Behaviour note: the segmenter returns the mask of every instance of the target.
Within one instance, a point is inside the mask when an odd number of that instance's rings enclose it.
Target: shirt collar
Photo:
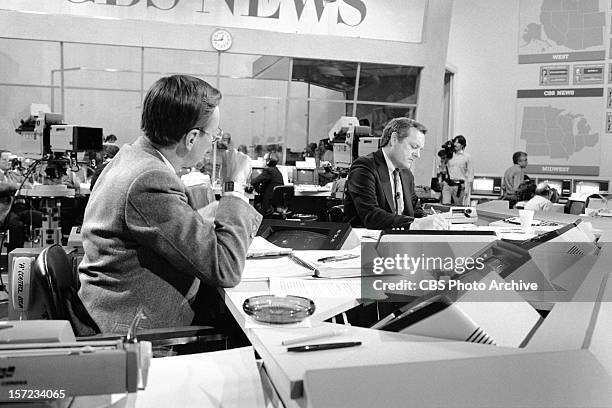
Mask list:
[[[384,158],[389,172],[391,175],[395,169],[395,166],[393,165],[385,151],[385,149],[381,149],[383,153]]]
[[[172,170],[172,171],[176,173],[176,171],[173,166],[162,153],[158,149],[154,147],[154,148],[160,156],[168,168]]]

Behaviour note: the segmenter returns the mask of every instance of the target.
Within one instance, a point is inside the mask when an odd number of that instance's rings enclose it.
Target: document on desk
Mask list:
[[[236,407],[266,407],[263,390],[252,347],[246,347],[221,351],[153,359],[149,371],[146,389],[137,393],[135,406],[139,408],[162,407],[221,407],[225,408]]]
[[[244,269],[242,275],[242,281],[265,281],[274,277],[282,277],[313,276],[313,270],[297,263],[288,256],[275,256],[271,257],[265,257],[251,258],[246,260]]]
[[[361,298],[361,279],[309,279],[287,278],[270,278],[270,293],[281,296],[290,295],[301,296],[311,298]]]
[[[351,250],[342,250],[336,251],[322,250],[300,251],[294,251],[293,255],[310,265],[316,269],[315,275],[319,277],[330,278],[338,278],[357,277],[361,276],[361,247],[359,246]]]
[[[256,236],[253,240],[251,244],[248,249],[247,256],[249,258],[254,258],[266,256],[286,255],[291,254],[293,250],[290,248],[286,248],[280,247],[268,241],[264,238],[260,236]]]

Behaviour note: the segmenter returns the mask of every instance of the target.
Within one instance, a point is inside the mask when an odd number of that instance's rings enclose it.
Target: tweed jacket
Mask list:
[[[189,194],[178,176],[164,162],[160,154],[143,136],[130,145],[125,145],[100,175],[86,207],[82,229],[84,257],[79,267],[81,285],[79,295],[87,309],[102,331],[124,333],[139,307],[143,306],[146,319],[141,321],[141,328],[152,328],[185,325],[192,323],[194,313],[190,306],[200,284],[218,287],[233,287],[239,283],[248,248],[261,221],[261,216],[249,205],[238,197],[223,196],[212,216],[203,217],[192,208]]]
[[[409,169],[402,169],[399,173],[402,185],[404,205],[404,210],[402,214],[394,214],[394,202],[388,168],[382,151],[380,149],[375,152],[358,158],[351,165],[345,187],[344,202],[345,221],[350,223],[354,227],[364,227],[370,229],[383,229],[410,224],[416,216],[421,218],[424,214],[414,188],[414,177]]]

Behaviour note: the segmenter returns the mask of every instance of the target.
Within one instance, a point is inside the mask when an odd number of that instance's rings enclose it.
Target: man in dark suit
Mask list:
[[[251,183],[260,196],[260,206],[257,206],[261,214],[265,216],[271,214],[274,210],[271,204],[274,187],[284,185],[284,181],[281,173],[276,166],[279,160],[278,155],[273,152],[268,152],[264,157],[266,165],[261,174],[252,180]]]
[[[356,159],[351,166],[346,185],[344,200],[345,220],[355,227],[365,227],[371,229],[385,229],[398,226],[408,226],[412,229],[447,229],[447,222],[439,215],[425,217],[415,192],[413,175],[410,170],[414,160],[420,157],[420,152],[424,145],[424,136],[427,130],[423,125],[409,118],[394,118],[384,128],[379,150],[373,153]]]

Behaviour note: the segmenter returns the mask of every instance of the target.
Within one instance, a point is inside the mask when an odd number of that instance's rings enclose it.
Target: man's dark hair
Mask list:
[[[518,151],[513,154],[512,159],[514,164],[518,164],[518,162],[522,156],[527,156],[527,154],[526,152]]]
[[[279,156],[274,152],[270,152],[266,154],[268,154],[268,158],[266,164],[267,166],[272,167],[276,166],[278,164],[279,160]]]
[[[183,75],[175,75],[162,78],[155,82],[146,95],[143,106],[141,122],[141,128],[150,141],[161,146],[170,146],[176,144],[186,133],[195,128],[205,128],[221,98],[221,93],[205,81],[191,76]]]
[[[453,139],[455,143],[456,142],[459,142],[462,146],[463,149],[465,149],[466,145],[466,140],[464,136],[462,135],[458,135]]]
[[[392,133],[396,132],[398,136],[398,139],[402,139],[408,136],[408,129],[413,127],[420,131],[424,134],[426,134],[427,130],[425,126],[413,119],[402,117],[396,118],[390,120],[387,124],[383,130],[382,137],[380,143],[380,147],[387,146],[391,138]]]

